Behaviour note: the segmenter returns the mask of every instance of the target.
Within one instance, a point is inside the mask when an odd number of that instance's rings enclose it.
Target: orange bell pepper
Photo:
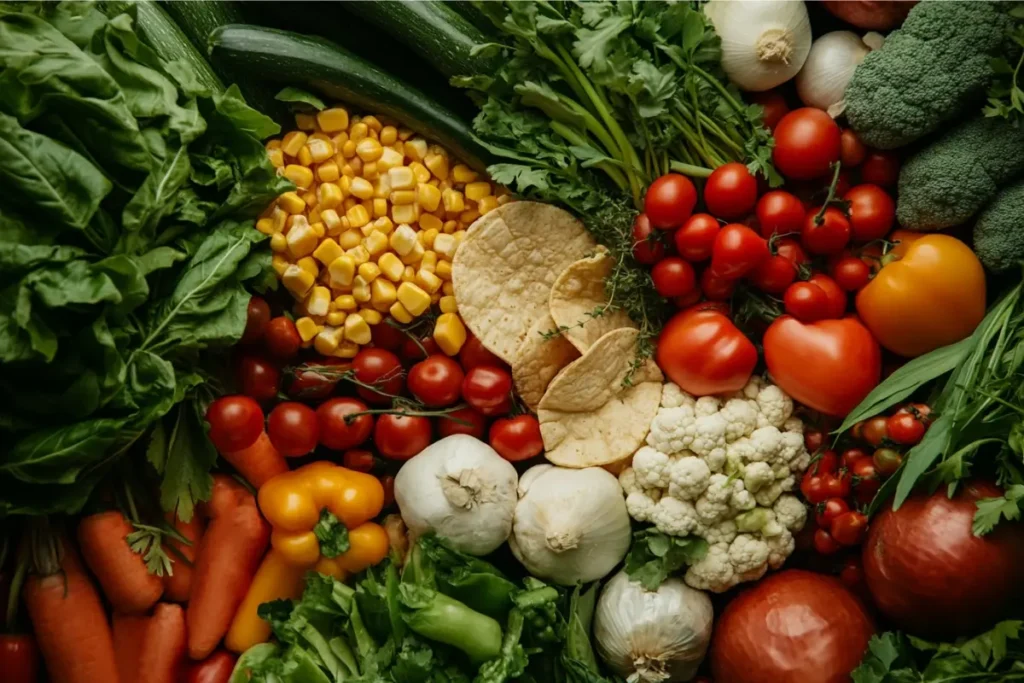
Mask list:
[[[380,513],[384,500],[384,490],[379,480],[373,476],[323,461],[312,463],[296,470],[273,477],[259,489],[258,499],[261,510],[272,527],[271,546],[286,562],[311,569],[323,558],[334,561],[337,567],[351,573],[360,571],[382,560],[388,554],[388,539],[383,527],[370,521]]]
[[[985,315],[986,289],[983,267],[971,249],[960,240],[946,235],[930,234],[912,239],[906,239],[884,259],[882,268],[857,295],[856,308],[862,320],[883,347],[904,357],[915,357],[965,338],[973,332]]]

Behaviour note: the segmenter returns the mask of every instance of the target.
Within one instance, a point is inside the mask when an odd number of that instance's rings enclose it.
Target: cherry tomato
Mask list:
[[[822,431],[815,429],[807,429],[804,434],[804,442],[806,450],[812,454],[819,450],[824,445],[825,435]]]
[[[813,179],[828,173],[830,166],[841,158],[841,132],[839,127],[827,113],[818,109],[805,107],[790,112],[783,117],[774,130],[775,145],[773,151],[773,162],[780,173],[788,178],[800,180]]]
[[[832,277],[840,288],[848,292],[857,291],[865,286],[870,280],[870,266],[861,259],[854,256],[843,256],[835,262],[831,269]]]
[[[344,452],[342,458],[342,462],[343,466],[349,469],[361,472],[371,472],[375,465],[375,459],[371,451],[363,449],[351,449]]]
[[[810,465],[809,470],[813,475],[830,475],[836,473],[839,467],[839,460],[837,454],[832,450],[826,450],[819,455]]]
[[[813,504],[822,503],[830,497],[826,489],[825,475],[816,475],[809,471],[805,473],[801,483],[801,492],[806,500]]]
[[[909,412],[897,413],[887,419],[887,436],[889,440],[902,445],[913,445],[918,443],[924,435],[926,429],[926,425]]]
[[[775,243],[775,250],[778,255],[783,256],[791,261],[798,269],[803,265],[809,263],[810,261],[802,247],[800,246],[799,242],[791,238],[780,238]]]
[[[832,497],[819,504],[815,508],[815,519],[818,527],[825,529],[829,528],[832,520],[836,517],[850,510],[849,506],[845,499],[837,497]]]
[[[788,192],[780,190],[772,190],[763,195],[757,203],[756,208],[756,214],[760,228],[761,235],[768,238],[775,234],[799,233],[804,223],[806,210],[799,198]]]
[[[767,241],[747,226],[733,222],[723,227],[715,239],[710,269],[717,277],[729,279],[738,279],[754,269],[769,256]]]
[[[392,397],[401,395],[405,385],[405,376],[400,360],[394,353],[383,349],[365,348],[358,352],[352,362],[355,378],[361,383],[370,387],[358,386],[357,393],[368,403],[381,405],[390,404]]]
[[[817,529],[814,535],[814,548],[819,554],[826,555],[830,555],[839,551],[841,547],[832,537],[830,533],[824,529]]]
[[[431,422],[427,417],[402,414],[387,413],[379,416],[374,429],[374,442],[379,453],[384,457],[395,460],[406,460],[416,455],[429,445],[431,440]]]
[[[678,254],[688,261],[693,262],[705,261],[711,257],[715,240],[721,228],[718,221],[711,215],[704,213],[699,213],[691,216],[674,234],[674,241]]]
[[[413,366],[408,374],[408,386],[411,393],[427,407],[443,407],[451,405],[459,400],[464,373],[460,364],[443,354],[434,354]]]
[[[845,313],[848,303],[847,295],[838,285],[833,279],[821,273],[815,273],[809,278],[808,282],[815,284],[824,291],[829,301],[829,317],[834,319],[841,318]]]
[[[819,209],[813,209],[807,212],[801,236],[801,243],[806,250],[813,254],[835,254],[840,252],[846,247],[850,240],[851,230],[849,221],[842,211],[834,207],[826,207],[819,223],[818,215]]]
[[[849,473],[844,470],[832,474],[824,475],[825,479],[824,486],[829,497],[840,498],[845,498],[850,495],[852,488],[852,479]]]
[[[264,330],[264,344],[268,352],[277,359],[287,360],[295,356],[299,351],[302,341],[292,320],[284,316],[278,316],[269,321]]]
[[[366,414],[350,417],[353,413],[362,413],[368,410],[368,405],[354,398],[342,397],[327,400],[317,408],[316,415],[319,428],[319,443],[328,449],[342,451],[361,445],[369,438],[373,430],[374,420],[372,415]]]
[[[655,289],[660,295],[667,298],[684,296],[692,292],[696,286],[696,276],[693,268],[687,261],[675,256],[666,258],[655,264],[651,271],[651,276],[653,280]]]
[[[853,588],[860,586],[863,580],[863,571],[861,561],[859,555],[852,555],[845,560],[839,575],[840,580],[848,587]]]
[[[705,310],[679,313],[673,316],[663,328],[656,345],[655,360],[667,376],[684,390],[698,396],[738,391],[746,385],[757,362],[758,354],[753,344],[732,322],[728,317],[718,312]]]
[[[403,365],[410,366],[425,359],[429,356],[441,352],[431,333],[415,339],[406,334],[406,338],[399,350],[398,354]]]
[[[843,469],[852,470],[853,464],[857,461],[863,458],[868,457],[868,453],[863,448],[850,448],[844,451],[843,452],[840,459],[840,465]]]
[[[390,475],[387,475],[380,478],[380,481],[384,492],[383,503],[383,507],[387,508],[392,506],[395,501],[394,491],[395,477]]]
[[[659,233],[654,230],[649,219],[646,214],[641,213],[635,219],[632,228],[633,245],[632,249],[634,258],[640,263],[646,265],[652,265],[665,256],[666,250],[665,245],[661,240]]]
[[[658,178],[648,187],[644,200],[644,211],[653,226],[660,229],[673,229],[679,226],[689,218],[697,201],[697,191],[690,179],[677,173],[668,173]]]
[[[842,545],[849,546],[859,545],[863,540],[867,532],[868,520],[866,516],[860,512],[851,510],[838,516],[831,521],[830,533],[834,540]]]
[[[880,487],[881,482],[874,464],[872,458],[864,458],[855,462],[850,469],[853,479],[853,485],[862,501],[866,495],[869,501]]]
[[[877,416],[865,421],[862,431],[863,438],[866,443],[874,447],[878,447],[886,437],[887,431],[887,418],[883,416]]]
[[[927,404],[919,403],[915,403],[913,404],[908,404],[900,408],[897,412],[900,413],[910,413],[926,423],[929,422],[929,417],[931,413],[931,409]]]
[[[217,450],[222,453],[231,453],[248,447],[255,443],[264,430],[264,414],[258,403],[250,397],[238,395],[220,397],[211,403],[206,414],[206,419],[210,426],[208,437]]]
[[[745,94],[751,100],[763,108],[762,122],[764,126],[771,130],[775,128],[781,120],[790,110],[783,95],[775,89],[764,91]]]
[[[468,370],[478,366],[485,365],[500,367],[505,367],[505,362],[488,350],[479,339],[474,335],[470,335],[459,352],[458,358],[463,370]]]
[[[752,283],[762,291],[773,294],[781,294],[792,284],[797,275],[797,268],[790,259],[778,254],[770,256],[753,270],[748,277]]]
[[[869,183],[883,187],[890,187],[896,185],[898,179],[900,166],[898,157],[894,151],[869,150],[860,168],[861,180],[865,183]]]
[[[890,448],[879,448],[874,453],[872,457],[872,461],[878,474],[882,476],[889,476],[898,470],[902,462],[902,457],[898,451]]]
[[[274,447],[285,457],[301,457],[313,451],[319,441],[319,423],[316,411],[304,404],[296,402],[284,402],[277,405],[268,416],[267,432]]]
[[[218,650],[208,656],[205,660],[189,663],[183,683],[228,683],[237,661],[237,656],[223,650]]]
[[[382,324],[378,324],[371,327],[371,336],[372,342],[375,347],[384,349],[393,352],[397,352],[408,339],[407,334],[394,325],[388,324],[386,321]]]
[[[844,200],[849,203],[849,222],[853,242],[865,242],[883,238],[889,234],[895,221],[895,203],[890,195],[878,185],[870,184],[864,184],[854,187],[844,194]]]
[[[863,162],[867,154],[867,149],[851,129],[844,129],[841,133],[841,163],[844,168],[850,168],[855,167]]]
[[[504,369],[491,366],[480,366],[469,370],[466,374],[462,384],[462,394],[466,402],[486,416],[492,416],[507,413],[511,406],[510,394],[512,390],[512,381],[511,374]]]
[[[706,180],[703,197],[709,212],[715,216],[727,219],[740,219],[752,211],[757,200],[757,181],[744,164],[737,162],[730,162],[716,168]]]
[[[529,414],[523,414],[516,416],[497,419],[491,426],[489,433],[489,442],[492,448],[508,461],[516,462],[535,457],[543,452],[543,442],[537,418]]]
[[[437,418],[439,436],[443,438],[455,434],[466,434],[482,440],[486,430],[486,419],[484,415],[472,407],[464,407]]]
[[[281,378],[280,369],[265,358],[252,352],[241,357],[238,362],[238,381],[241,393],[261,401],[271,400],[277,396]]]
[[[786,312],[802,322],[812,322],[828,318],[830,310],[830,305],[827,294],[816,284],[809,282],[794,282],[785,291],[783,299]]]
[[[706,298],[713,301],[726,301],[731,297],[735,288],[736,280],[721,278],[713,274],[709,266],[702,273],[700,279],[700,288]]]
[[[247,307],[247,315],[245,327],[240,342],[244,344],[251,343],[260,339],[264,336],[266,327],[271,317],[269,304],[261,297],[257,296],[252,296]]]
[[[301,365],[294,369],[294,376],[287,388],[288,395],[294,399],[311,400],[322,400],[331,395],[343,377],[351,371],[351,362],[336,357],[323,357],[314,362]]]

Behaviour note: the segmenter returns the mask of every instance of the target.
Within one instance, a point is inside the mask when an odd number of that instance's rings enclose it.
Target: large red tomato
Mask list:
[[[758,582],[731,601],[716,622],[710,652],[712,675],[717,683],[849,683],[851,671],[858,666],[875,628],[862,603],[836,579],[825,575],[795,569],[776,573]]]
[[[809,180],[826,174],[833,163],[839,161],[841,154],[841,129],[826,112],[810,107],[793,110],[785,115],[774,129],[775,145],[773,152],[773,160],[778,170],[788,178],[799,180]]]
[[[876,340],[855,316],[825,320],[805,324],[787,314],[774,321],[765,332],[763,340],[765,360],[769,373],[780,388],[799,402],[828,415],[844,416],[860,402],[881,380],[881,350]]]
[[[700,396],[738,391],[745,386],[757,362],[757,351],[752,342],[723,314],[713,310],[695,310],[676,314],[664,327],[657,343],[656,361],[666,375],[686,392]]]
[[[868,587],[878,608],[899,626],[918,636],[944,639],[973,634],[990,626],[1024,595],[1024,584],[1020,580],[1024,559],[1024,522],[1004,522],[988,535],[977,537],[971,532],[978,499],[1003,496],[1002,490],[990,482],[974,481],[964,487],[950,500],[943,486],[932,495],[920,491],[908,498],[898,510],[887,509],[872,520],[863,552],[863,566]]]

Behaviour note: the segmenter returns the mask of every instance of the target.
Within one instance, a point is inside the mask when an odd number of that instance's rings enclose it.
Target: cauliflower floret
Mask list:
[[[760,418],[758,426],[765,426],[770,425],[780,429],[793,412],[793,400],[777,386],[770,383],[761,389],[756,398]]]
[[[752,493],[741,486],[734,490],[730,497],[730,507],[737,511],[743,511],[750,510],[756,507],[756,502]]]
[[[726,446],[726,440],[725,436],[728,425],[724,417],[716,413],[697,417],[693,424],[693,437],[689,447],[696,455],[707,458],[715,449],[723,449],[723,454]]]
[[[787,559],[795,549],[795,541],[793,535],[788,531],[784,530],[781,534],[775,536],[767,537],[764,540],[769,549],[768,564],[772,570],[779,569]]]
[[[694,533],[702,537],[711,545],[719,543],[731,543],[738,533],[737,526],[733,520],[723,520],[714,525],[699,527]]]
[[[727,425],[725,435],[726,441],[732,441],[748,435],[757,427],[758,419],[757,405],[744,399],[734,398],[727,401],[718,413],[726,420]]]
[[[642,446],[633,457],[632,466],[637,484],[644,488],[667,488],[669,481],[669,472],[673,465],[673,458],[667,454],[649,446]]]
[[[756,581],[762,578],[768,572],[768,564],[766,563],[749,571],[737,575],[737,583],[740,583]]]
[[[767,462],[770,466],[774,463],[778,457],[781,445],[781,434],[777,428],[773,426],[765,426],[754,430],[750,437],[750,441],[753,446],[754,454],[750,460]]]
[[[772,537],[778,536],[787,531],[783,525],[781,524],[773,517],[770,521],[763,526],[760,532],[762,537],[766,539]]]
[[[704,493],[703,497],[707,498],[710,502],[725,503],[729,500],[734,488],[740,483],[734,480],[730,481],[729,477],[723,474],[717,473],[710,476],[708,486]]]
[[[683,405],[677,407],[663,408],[659,410],[652,422],[646,441],[647,445],[663,453],[671,455],[679,453],[689,448],[694,439],[696,424],[695,426],[693,406]]]
[[[790,495],[781,495],[774,504],[773,508],[777,521],[790,531],[795,532],[803,528],[807,517],[807,510],[805,506],[796,496]]]
[[[753,375],[750,379],[741,392],[744,397],[748,399],[756,399],[761,390],[765,384],[761,377],[757,375]]]
[[[718,593],[723,592],[736,585],[737,581],[735,570],[729,556],[729,543],[718,543],[710,546],[707,553],[703,559],[690,566],[684,578],[685,583],[698,590],[708,590]]]
[[[800,433],[802,437],[804,426],[802,420],[795,416],[790,416],[784,423],[781,429],[785,432],[793,432]]]
[[[709,466],[704,460],[691,455],[682,457],[675,461],[669,473],[669,495],[680,500],[692,500],[697,498],[702,494],[709,484],[711,473]]]
[[[670,382],[663,385],[661,400],[660,405],[664,408],[670,408],[684,406],[688,406],[692,407],[695,403],[695,398],[681,389],[678,385]]]
[[[662,497],[661,492],[657,490],[644,491],[638,490],[628,494],[625,501],[628,514],[635,520],[639,522],[651,522],[657,505]]]
[[[781,460],[789,462],[807,452],[804,446],[803,434],[795,432],[783,432],[780,436],[780,443],[778,457]]]
[[[728,444],[726,448],[726,456],[729,461],[744,464],[755,459],[755,447],[748,437],[744,436]]]
[[[770,508],[782,493],[793,489],[795,479],[791,476],[784,479],[777,479],[771,484],[758,491],[755,495],[755,499],[758,505]]]
[[[713,474],[710,478],[708,487],[702,496],[697,499],[695,506],[698,517],[704,524],[710,525],[735,513],[729,503],[737,481],[729,482],[729,478],[723,474]]]
[[[705,396],[697,399],[694,406],[694,412],[697,417],[706,416],[710,416],[718,413],[721,408],[721,400],[713,396]]]
[[[769,547],[766,542],[750,534],[738,534],[729,546],[729,558],[732,563],[736,573],[745,573],[767,564],[769,557]]]
[[[751,493],[755,493],[774,482],[776,477],[770,465],[764,462],[752,462],[746,466],[743,472],[743,483],[746,490]]]
[[[726,448],[716,448],[703,457],[712,472],[719,473],[723,471],[727,462]]]
[[[682,501],[665,495],[657,504],[651,516],[651,520],[661,532],[671,536],[686,536],[698,527],[697,513],[693,504],[687,501]]]
[[[618,478],[620,486],[626,495],[636,492],[641,491],[641,488],[637,481],[636,475],[632,467],[628,467],[621,471]]]

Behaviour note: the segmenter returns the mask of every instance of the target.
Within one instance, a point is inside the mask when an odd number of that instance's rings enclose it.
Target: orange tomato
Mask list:
[[[862,320],[883,347],[903,357],[915,357],[965,338],[971,334],[984,316],[986,300],[985,276],[982,265],[969,247],[958,239],[945,235],[931,234],[913,238],[898,230],[901,243],[891,253],[893,257],[857,295],[856,308]]]

